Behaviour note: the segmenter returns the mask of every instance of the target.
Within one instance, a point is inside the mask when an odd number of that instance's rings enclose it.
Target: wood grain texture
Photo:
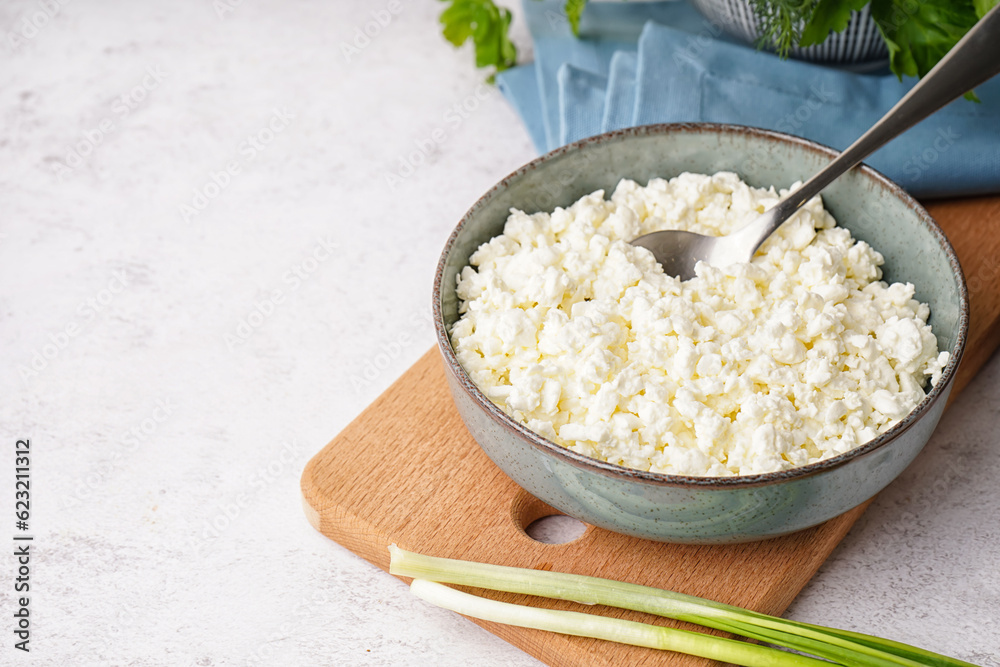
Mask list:
[[[601,576],[671,589],[774,614],[782,613],[867,507],[867,503],[820,526],[783,538],[731,546],[698,546],[665,544],[632,538],[589,526],[581,538],[563,546],[534,542],[522,529],[534,520],[556,512],[516,486],[482,452],[465,429],[450,399],[439,354],[433,348],[308,463],[300,482],[308,521],[321,532],[382,569],[388,569],[388,544],[396,542],[400,547],[434,555]],[[1000,344],[1000,197],[936,203],[929,207],[956,248],[969,284],[972,312],[968,347],[952,396],[956,396]],[[710,661],[674,654],[481,622],[482,626],[548,664],[560,667],[574,665],[709,665]],[[632,612],[602,608],[593,611],[624,618],[684,626]],[[524,603],[538,603],[524,596],[493,594],[495,598]],[[545,603],[558,608],[574,608],[573,603]]]
[[[952,396],[957,395],[1000,345],[1000,197],[982,197],[970,199],[940,201],[928,204],[926,208],[939,223],[955,249],[963,269],[970,296],[970,326],[968,344]]]

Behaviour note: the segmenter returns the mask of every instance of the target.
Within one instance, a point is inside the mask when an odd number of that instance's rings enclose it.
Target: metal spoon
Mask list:
[[[948,54],[881,119],[861,137],[807,182],[741,229],[725,236],[711,237],[681,230],[666,230],[647,234],[633,240],[631,244],[649,249],[666,273],[687,280],[695,275],[695,266],[699,260],[722,267],[741,262],[748,262],[767,238],[804,204],[841,175],[855,166],[875,150],[955,99],[1000,73],[1000,4],[986,14],[955,46]]]

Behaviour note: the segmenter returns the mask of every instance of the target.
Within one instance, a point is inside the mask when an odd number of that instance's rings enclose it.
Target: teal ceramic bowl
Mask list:
[[[968,299],[963,275],[952,247],[926,210],[894,183],[870,168],[860,167],[841,177],[823,193],[825,204],[841,225],[885,255],[884,279],[914,283],[918,299],[931,305],[930,322],[942,348],[952,355],[940,381],[908,416],[880,437],[842,455],[809,465],[776,473],[720,478],[690,477],[638,471],[590,458],[555,444],[514,421],[476,387],[458,361],[448,336],[457,316],[456,277],[480,244],[501,233],[510,208],[548,212],[601,188],[610,193],[623,176],[644,184],[654,177],[670,178],[685,171],[710,174],[723,170],[735,171],[751,185],[786,187],[813,174],[836,155],[836,151],[796,137],[747,127],[706,124],[672,124],[639,127],[605,134],[563,147],[527,164],[498,183],[470,209],[449,238],[436,271],[434,305],[437,337],[453,399],[471,435],[494,463],[529,493],[567,515],[612,531],[654,540],[685,543],[728,543],[769,538],[815,526],[868,500],[898,476],[924,447],[941,416],[964,349],[968,323]]]

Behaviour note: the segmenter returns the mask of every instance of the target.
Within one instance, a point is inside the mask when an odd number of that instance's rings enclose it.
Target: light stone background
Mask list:
[[[348,62],[340,46],[388,2],[273,0],[155,2],[30,0],[0,5],[0,285],[0,423],[5,446],[0,483],[0,542],[13,534],[13,442],[31,437],[33,470],[32,651],[28,655],[12,650],[13,557],[0,558],[0,665],[345,665],[528,666],[537,661],[457,616],[412,599],[405,586],[312,530],[301,513],[297,480],[306,461],[433,344],[426,319],[433,267],[447,234],[467,207],[493,183],[535,155],[516,115],[472,67],[470,51],[455,51],[437,35],[438,2],[404,1],[401,13]],[[788,612],[793,618],[879,633],[987,665],[1000,665],[1000,496],[995,478],[1000,467],[1000,359],[995,358],[947,415],[925,453],[874,505]],[[290,120],[256,154],[241,144],[267,127],[276,111]],[[386,181],[421,143],[428,149],[422,164],[391,188]],[[179,208],[207,189],[213,198],[187,221]],[[241,171],[216,191],[211,176],[235,160]],[[522,25],[515,30],[525,58],[531,58]],[[463,118],[453,108],[476,107]]]

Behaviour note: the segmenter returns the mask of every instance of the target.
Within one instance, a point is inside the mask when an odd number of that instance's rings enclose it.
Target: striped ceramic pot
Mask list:
[[[798,59],[832,65],[869,66],[880,66],[888,60],[888,49],[870,15],[870,9],[867,4],[861,11],[853,12],[847,27],[844,31],[830,35],[823,43],[805,48],[792,48],[788,55]],[[692,4],[709,20],[731,35],[754,45],[759,35],[757,22],[748,0],[691,0]]]

